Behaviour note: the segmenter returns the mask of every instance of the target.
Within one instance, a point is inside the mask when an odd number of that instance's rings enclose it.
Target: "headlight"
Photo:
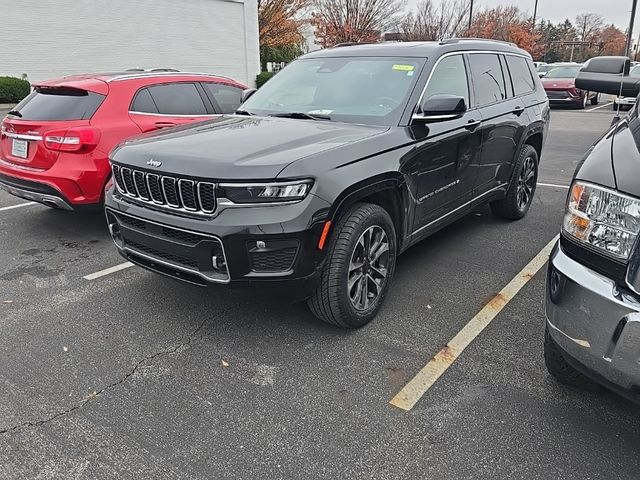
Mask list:
[[[572,185],[563,222],[563,232],[575,239],[593,247],[611,256],[624,260],[628,259],[640,229],[640,200],[605,188],[581,182],[576,182]]]
[[[313,182],[312,180],[299,180],[301,181],[263,183],[241,184],[228,183],[220,185],[228,199],[234,203],[239,204],[270,203],[299,201],[305,198],[311,189]]]

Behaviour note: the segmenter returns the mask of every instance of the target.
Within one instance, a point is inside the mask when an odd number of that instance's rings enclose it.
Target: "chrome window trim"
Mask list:
[[[145,112],[133,111],[129,111],[130,114],[150,116],[175,117],[182,118],[205,117],[218,117],[224,114],[194,114],[190,115],[184,114],[173,114],[157,113]]]
[[[440,56],[436,61],[430,72],[424,87],[416,104],[416,106],[421,104],[434,72],[436,68],[443,59],[453,55],[476,54],[483,54],[510,55],[520,57],[529,60],[530,56],[513,52],[505,52],[494,50],[458,50],[446,53]],[[471,93],[471,86],[468,81],[471,77],[471,72],[468,71],[467,66],[465,61],[465,69],[467,73],[467,82],[469,90],[469,96]],[[475,105],[467,111],[476,109],[481,107]],[[532,90],[534,91],[522,95],[528,95],[537,90]],[[502,102],[509,100],[509,98],[501,101]],[[517,98],[515,95],[510,98]],[[493,105],[501,102],[495,102]],[[482,107],[489,106],[487,105],[483,105]],[[413,109],[415,112],[415,107]]]

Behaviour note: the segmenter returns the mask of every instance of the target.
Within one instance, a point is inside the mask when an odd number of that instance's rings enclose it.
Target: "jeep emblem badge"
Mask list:
[[[146,164],[153,167],[160,167],[162,164],[162,162],[155,160],[151,159],[147,161]]]

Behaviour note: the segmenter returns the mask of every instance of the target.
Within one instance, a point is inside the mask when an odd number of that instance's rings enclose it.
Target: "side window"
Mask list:
[[[535,90],[535,84],[527,61],[525,58],[511,55],[507,55],[506,58],[508,67],[512,78],[515,95],[519,95],[529,93]]]
[[[210,97],[212,97],[220,108],[220,113],[232,113],[236,111],[241,102],[242,90],[238,88],[227,85],[214,83],[202,83],[203,87]]]
[[[478,107],[498,102],[506,99],[506,93],[505,82],[498,55],[496,54],[469,54],[471,73],[474,87],[475,99]]]
[[[155,104],[148,90],[149,89],[144,88],[137,93],[133,101],[130,109],[132,112],[151,113],[158,113],[158,109]]]
[[[148,88],[150,94],[160,114],[177,115],[207,115],[206,108],[195,84],[191,83],[174,83],[176,84],[156,85]]]
[[[463,97],[467,105],[469,105],[469,91],[467,75],[463,55],[453,55],[444,58],[439,62],[433,71],[430,79],[425,91],[424,98],[427,99],[432,96],[437,95],[455,95]]]

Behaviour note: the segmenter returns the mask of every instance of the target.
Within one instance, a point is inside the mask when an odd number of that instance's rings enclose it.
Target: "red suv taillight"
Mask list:
[[[100,138],[100,131],[92,127],[75,127],[67,129],[53,130],[46,132],[43,136],[45,147],[51,150],[82,153],[89,152],[95,148],[99,142]]]

